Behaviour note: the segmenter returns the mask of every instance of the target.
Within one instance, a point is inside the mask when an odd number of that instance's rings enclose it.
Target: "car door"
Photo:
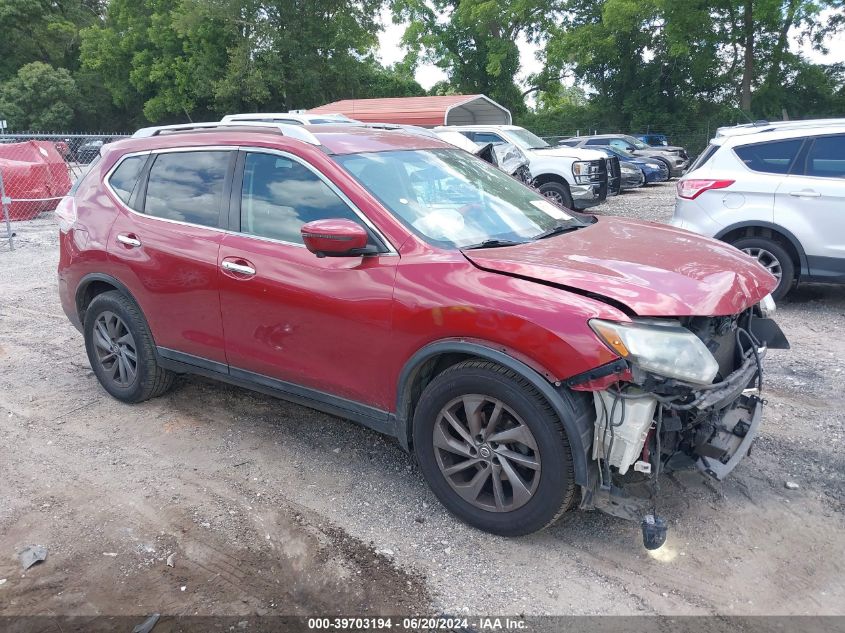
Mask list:
[[[193,149],[189,151],[164,151],[138,157],[128,157],[119,163],[107,179],[111,191],[121,202],[123,207],[111,229],[108,252],[117,278],[126,285],[139,304],[161,354],[172,359],[224,371],[226,362],[219,297],[218,253],[237,151],[233,149]],[[144,173],[136,183],[129,172],[140,167]]]
[[[399,257],[389,244],[336,186],[299,156],[273,150],[251,149],[242,151],[232,198],[232,232],[222,240],[218,263],[221,271],[221,309],[231,375],[343,407],[358,407],[349,401],[383,412],[392,408],[384,361],[390,348],[393,286]],[[364,225],[381,254],[351,257],[318,257],[305,248],[299,230],[305,222],[341,217]]]
[[[778,187],[775,197],[775,222],[788,230],[798,238],[806,254],[810,274],[821,279],[842,280],[845,276],[845,133],[808,138],[795,166]]]

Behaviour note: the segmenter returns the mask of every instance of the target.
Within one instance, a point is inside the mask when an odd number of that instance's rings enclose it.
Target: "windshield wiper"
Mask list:
[[[462,250],[466,250],[488,248],[504,247],[524,244],[525,242],[509,240],[495,239],[489,239],[482,242],[462,247]]]
[[[533,237],[532,239],[537,240],[544,239],[550,237],[581,228],[581,225],[577,224],[556,224],[555,226]]]

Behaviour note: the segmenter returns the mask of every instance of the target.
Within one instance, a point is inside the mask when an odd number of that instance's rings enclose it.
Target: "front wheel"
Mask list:
[[[547,198],[559,206],[571,210],[575,209],[573,200],[569,188],[564,184],[552,181],[544,183],[538,187],[538,191]]]
[[[551,524],[571,506],[575,496],[575,483],[569,442],[560,420],[544,398],[528,382],[513,371],[487,361],[465,361],[452,367],[435,377],[422,393],[414,414],[414,447],[423,475],[437,497],[448,510],[467,523],[484,531],[505,536],[519,536],[537,531]]]
[[[791,290],[795,280],[795,271],[792,259],[783,247],[778,243],[770,239],[759,237],[737,239],[732,245],[754,258],[769,272],[777,279],[778,284],[772,292],[773,299],[780,300]]]

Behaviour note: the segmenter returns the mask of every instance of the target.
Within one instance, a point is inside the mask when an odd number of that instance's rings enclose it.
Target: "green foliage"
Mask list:
[[[374,20],[381,0],[278,0],[271,2],[243,0],[111,0],[104,24],[83,32],[82,58],[84,67],[102,74],[104,83],[119,107],[142,104],[144,118],[152,122],[217,117],[225,113],[260,110],[284,111],[297,108],[306,108],[344,97],[417,95],[423,92],[406,67],[383,68],[369,54],[376,43],[377,25]]]
[[[507,2],[495,0],[393,0],[392,7],[395,20],[410,22],[402,40],[409,49],[408,62],[414,64],[422,60],[433,63],[445,70],[449,78],[449,87],[434,87],[434,94],[453,92],[470,94],[483,93],[507,107],[517,115],[526,110],[522,91],[514,82],[520,63],[517,38],[537,39],[543,31],[551,26],[561,3],[557,0],[514,0]]]
[[[383,0],[0,0],[0,115],[16,127],[128,130],[146,123],[212,119],[230,112],[306,108],[343,98],[424,95],[413,75],[419,61],[433,62],[445,70],[448,80],[433,86],[428,94],[484,93],[508,107],[517,119],[547,135],[591,130],[664,131],[680,136],[694,126],[704,135],[719,125],[747,119],[738,109],[742,84],[752,117],[780,118],[784,108],[791,117],[841,115],[845,108],[845,70],[842,65],[821,66],[791,52],[788,43],[798,37],[804,46],[823,50],[831,34],[845,27],[845,0],[469,0],[388,0],[394,19],[408,24],[403,40],[409,51],[404,62],[385,68],[374,56]],[[518,86],[520,41],[541,45],[544,67]],[[532,112],[526,106],[526,94],[536,106]]]
[[[69,71],[63,68],[56,69],[42,62],[32,62],[20,68],[15,76],[0,85],[0,118],[6,118],[10,130],[69,130],[80,100],[76,84]]]

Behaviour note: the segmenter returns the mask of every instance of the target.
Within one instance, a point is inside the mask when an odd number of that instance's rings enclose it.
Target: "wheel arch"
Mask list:
[[[137,301],[128,288],[121,282],[117,279],[109,275],[102,273],[89,273],[83,277],[77,287],[75,298],[75,307],[81,323],[84,323],[86,310],[95,297],[105,292],[116,290],[123,294],[137,305],[139,305]]]
[[[752,220],[734,224],[724,228],[716,234],[714,238],[729,243],[747,237],[762,237],[768,239],[773,239],[782,245],[792,257],[796,272],[796,280],[809,274],[809,268],[806,255],[800,241],[789,231],[780,226],[769,222]]]
[[[552,182],[564,185],[571,194],[571,189],[570,184],[562,174],[550,171],[544,171],[533,178],[533,185],[536,187]]]
[[[567,404],[556,386],[528,364],[500,350],[475,342],[455,340],[430,343],[416,352],[405,364],[399,375],[396,404],[396,435],[405,450],[412,450],[413,418],[416,403],[424,389],[434,377],[452,365],[470,359],[488,360],[514,371],[530,383],[547,401],[561,420],[568,437],[572,454],[575,482],[579,485],[588,485],[588,467],[587,452],[591,445],[592,429],[581,416],[570,416]],[[578,393],[573,396],[577,398],[588,396]]]

